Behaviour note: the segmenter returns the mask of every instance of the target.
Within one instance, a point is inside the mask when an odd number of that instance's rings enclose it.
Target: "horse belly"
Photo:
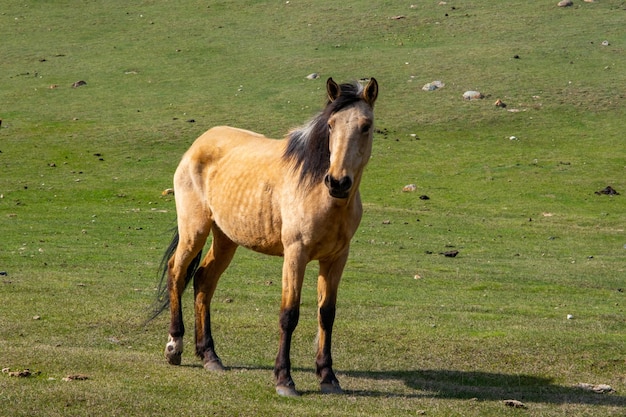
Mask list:
[[[210,207],[216,225],[232,240],[239,245],[266,254],[279,256],[283,255],[283,246],[281,240],[281,229],[282,225],[279,208],[275,196],[275,186],[270,179],[262,179],[255,175],[250,175],[250,170],[243,170],[235,175],[230,175],[222,181],[216,181],[212,186]]]

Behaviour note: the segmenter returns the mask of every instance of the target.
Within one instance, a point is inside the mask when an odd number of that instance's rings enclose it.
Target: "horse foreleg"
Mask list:
[[[299,320],[300,299],[305,267],[307,262],[300,251],[290,254],[286,249],[283,266],[282,289],[282,295],[279,321],[280,333],[279,350],[276,359],[274,372],[276,380],[276,390],[279,395],[284,396],[297,396],[299,395],[295,388],[295,384],[291,376],[290,350],[292,337]]]
[[[194,280],[195,306],[196,354],[202,360],[205,369],[213,371],[220,371],[225,370],[215,350],[214,341],[212,337],[210,314],[210,304],[220,277],[233,259],[237,246],[217,228],[213,229],[213,243],[201,266],[196,273]]]
[[[320,380],[320,385],[322,393],[341,393],[343,392],[332,368],[333,363],[331,354],[332,332],[335,317],[337,294],[339,284],[344,267],[346,263],[348,254],[347,253],[341,257],[331,262],[327,261],[320,261],[320,269],[317,288],[318,296],[318,346],[316,358],[316,372]]]

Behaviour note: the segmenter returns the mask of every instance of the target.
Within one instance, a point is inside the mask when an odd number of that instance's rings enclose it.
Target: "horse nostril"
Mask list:
[[[343,191],[348,191],[352,186],[352,181],[350,177],[348,176],[344,176],[339,182],[339,189]]]
[[[338,180],[334,178],[328,173],[324,178],[324,182],[333,197],[340,198],[346,198],[353,184],[352,179],[348,176],[343,177]]]

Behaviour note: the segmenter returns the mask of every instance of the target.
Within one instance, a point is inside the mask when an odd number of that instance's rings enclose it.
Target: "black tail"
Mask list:
[[[167,278],[168,274],[168,262],[174,254],[177,248],[179,241],[179,235],[177,230],[170,244],[164,254],[159,267],[160,273],[160,280],[155,301],[153,305],[152,312],[147,322],[149,322],[159,315],[170,306]],[[202,252],[201,250],[188,267],[185,279],[185,288],[187,287],[199,266],[202,256]]]

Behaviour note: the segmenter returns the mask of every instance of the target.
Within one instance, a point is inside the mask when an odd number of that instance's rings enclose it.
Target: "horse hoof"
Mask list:
[[[174,338],[171,336],[169,336],[168,341],[166,345],[164,353],[167,360],[169,364],[174,365],[180,365],[182,357],[183,349],[183,343],[182,338]]]
[[[205,370],[215,372],[222,372],[226,370],[219,359],[218,360],[214,360],[206,362],[205,362],[203,366]]]
[[[286,397],[298,397],[301,395],[296,391],[295,386],[276,385],[276,391],[279,396]]]
[[[334,382],[326,383],[321,383],[320,385],[322,395],[323,394],[343,394],[344,392],[337,381],[332,381]]]
[[[170,365],[180,365],[182,361],[182,353],[173,353],[169,352],[166,350],[165,356],[167,360]]]

